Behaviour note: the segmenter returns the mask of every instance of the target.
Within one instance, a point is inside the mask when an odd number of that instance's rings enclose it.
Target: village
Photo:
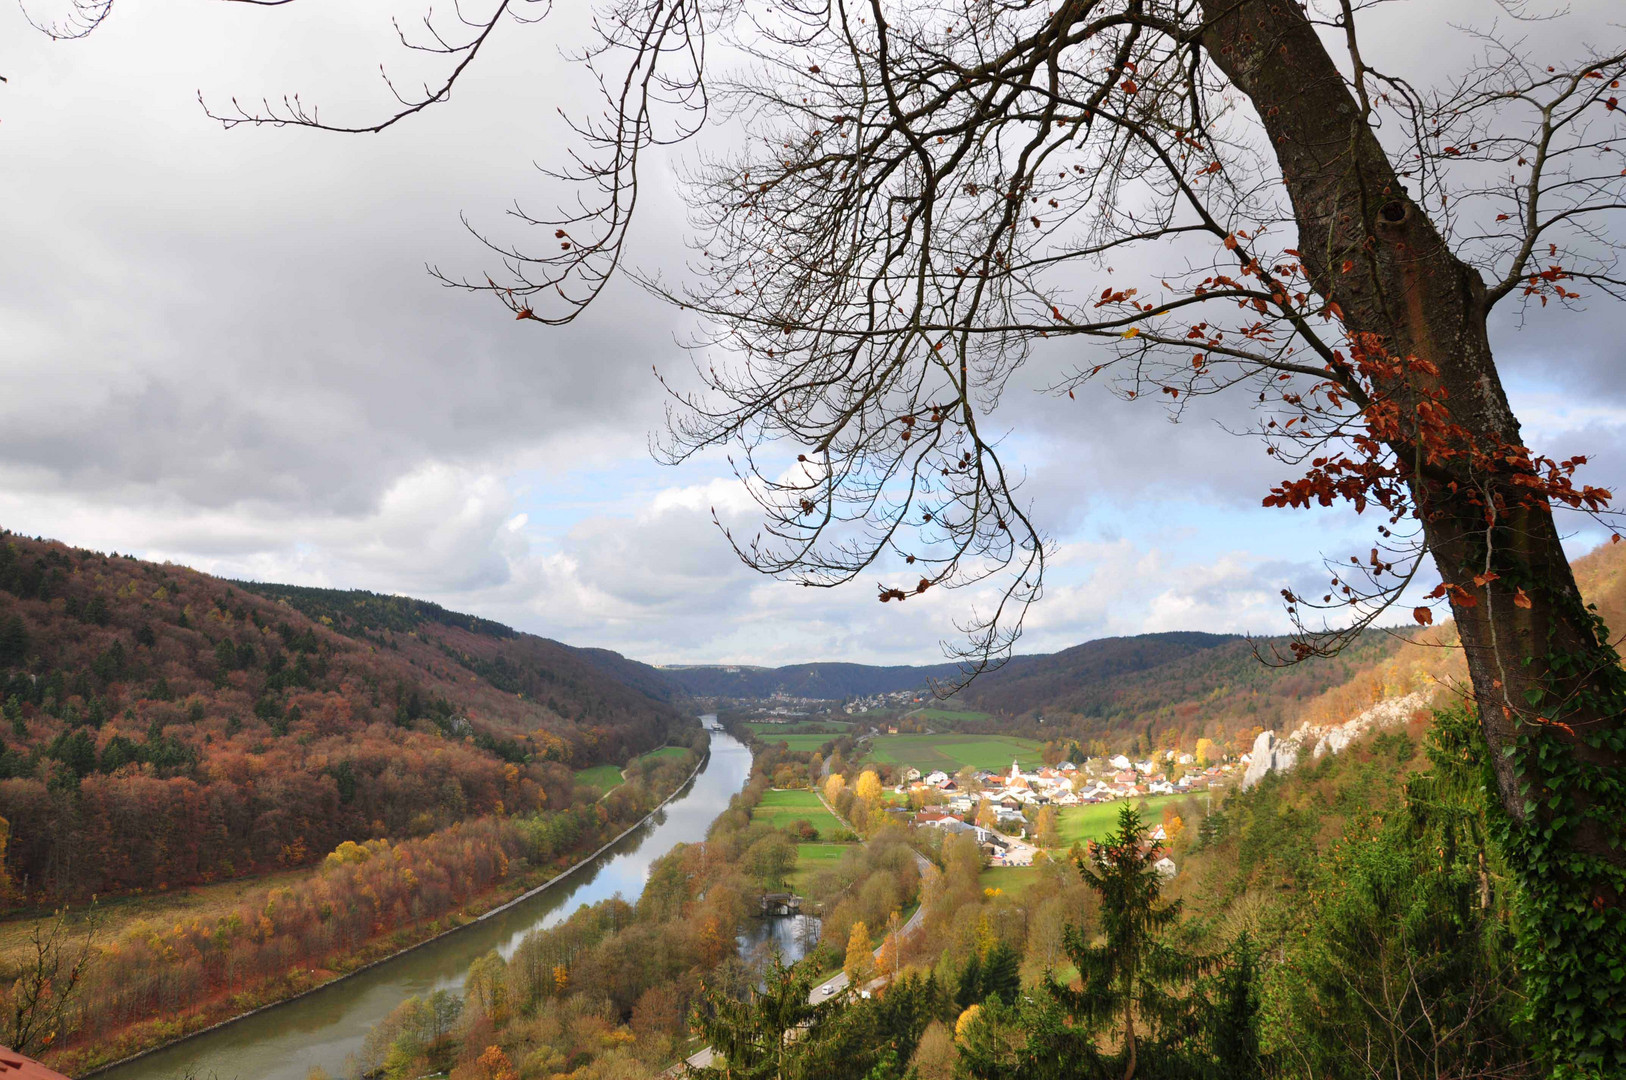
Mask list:
[[[913,825],[972,835],[995,866],[1028,866],[1040,849],[1033,843],[1036,816],[1042,807],[1062,808],[1122,800],[1194,793],[1222,788],[1238,766],[1228,762],[1197,768],[1193,754],[1167,751],[1161,764],[1153,760],[1133,761],[1121,754],[1105,760],[1087,759],[1082,765],[1067,761],[1025,772],[1014,758],[1007,773],[965,769],[952,776],[940,770],[923,774],[916,768],[906,768],[894,790],[922,808],[913,815]],[[1154,865],[1169,878],[1177,872],[1173,860],[1165,856]],[[1160,824],[1147,837],[1158,843],[1166,839]]]

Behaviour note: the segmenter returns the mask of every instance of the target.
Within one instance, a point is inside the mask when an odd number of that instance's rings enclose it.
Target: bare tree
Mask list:
[[[11,986],[0,994],[0,1043],[26,1055],[40,1052],[71,1031],[78,1020],[81,1007],[80,990],[86,972],[95,955],[95,943],[100,927],[100,918],[94,907],[76,926],[70,924],[70,912],[65,908],[49,919],[36,921],[30,933],[28,951],[20,963]]]
[[[1372,549],[1337,564],[1321,597],[1285,594],[1303,632],[1288,660],[1332,651],[1386,612],[1430,556],[1460,635],[1532,926],[1524,962],[1556,1061],[1623,1067],[1626,988],[1626,689],[1614,647],[1577,592],[1553,511],[1604,512],[1610,494],[1573,479],[1582,458],[1548,459],[1526,448],[1494,364],[1487,320],[1499,305],[1560,305],[1626,293],[1615,231],[1626,202],[1619,83],[1626,70],[1626,42],[1596,43],[1560,67],[1484,37],[1481,61],[1447,82],[1372,67],[1357,29],[1373,0],[608,0],[585,60],[605,92],[606,112],[577,126],[582,146],[560,173],[580,182],[579,204],[552,217],[520,217],[543,235],[535,247],[494,240],[507,276],[457,284],[492,293],[522,319],[565,323],[589,305],[622,263],[644,152],[725,118],[746,138],[696,162],[689,182],[697,251],[685,282],[640,281],[703,317],[698,368],[706,390],[676,402],[667,455],[727,445],[766,516],[765,535],[733,542],[752,566],[815,586],[840,585],[873,568],[908,576],[879,590],[882,602],[997,579],[1001,600],[967,626],[970,675],[1006,651],[1041,586],[1046,551],[987,420],[1013,370],[1025,362],[1053,363],[1058,394],[1104,378],[1125,398],[1153,398],[1178,414],[1193,398],[1225,391],[1253,395],[1261,435],[1289,473],[1264,502],[1286,508],[1347,502],[1380,516]],[[446,74],[378,120],[346,125],[320,118],[296,98],[215,112],[221,120],[375,132],[445,99],[504,20],[536,17],[500,0],[480,15],[432,13],[405,45],[445,55]],[[1523,17],[1510,0],[1488,10]]]

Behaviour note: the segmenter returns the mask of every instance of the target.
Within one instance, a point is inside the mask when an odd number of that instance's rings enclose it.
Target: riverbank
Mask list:
[[[750,769],[750,753],[735,740],[713,728],[706,760],[695,771],[693,759],[663,763],[657,787],[644,787],[634,816],[641,818],[664,796],[666,805],[616,841],[610,835],[625,833],[621,821],[610,822],[592,844],[599,855],[572,857],[572,873],[551,873],[545,888],[511,889],[465,911],[479,914],[460,927],[309,992],[97,1073],[97,1080],[171,1080],[186,1076],[249,1080],[305,1080],[315,1069],[332,1076],[345,1075],[368,1056],[369,1039],[409,999],[425,1000],[443,990],[461,999],[464,981],[476,961],[506,963],[525,953],[538,933],[569,923],[583,910],[615,897],[634,904],[649,883],[653,866],[679,846],[700,842],[745,781]]]
[[[559,871],[537,870],[475,895],[449,916],[401,928],[350,951],[329,967],[291,972],[251,991],[233,994],[186,1017],[139,1021],[113,1042],[99,1045],[94,1053],[78,1054],[70,1049],[53,1063],[56,1068],[84,1078],[101,1076],[152,1055],[326,990],[486,921],[566,881],[644,825],[688,788],[710,759],[709,749],[689,772],[657,804],[629,826]]]

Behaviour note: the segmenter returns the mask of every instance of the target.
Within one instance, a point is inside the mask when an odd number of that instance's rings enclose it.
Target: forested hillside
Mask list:
[[[573,767],[617,762],[667,742],[686,722],[673,707],[613,677],[608,659],[420,602],[376,595],[232,583],[190,570],[0,533],[0,815],[9,823],[4,903],[10,904],[203,882],[318,860],[342,841],[423,835],[464,818],[569,803]]]
[[[1370,632],[1336,657],[1283,667],[1262,660],[1287,651],[1285,638],[1244,639],[1236,636],[1183,632],[1098,640],[1049,656],[1020,658],[975,682],[958,696],[967,706],[996,715],[995,726],[1049,739],[1065,736],[1109,750],[1128,749],[1139,740],[1146,748],[1193,744],[1198,737],[1237,741],[1257,730],[1295,726],[1311,702],[1365,673],[1396,653],[1406,640],[1388,632]]]
[[[764,699],[779,692],[794,697],[834,700],[925,688],[934,680],[954,678],[958,671],[957,665],[889,666],[821,662],[773,668],[742,666],[699,666],[662,669],[662,673],[685,692],[693,696],[745,699]]]

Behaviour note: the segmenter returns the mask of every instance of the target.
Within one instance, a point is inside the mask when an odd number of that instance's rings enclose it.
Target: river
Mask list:
[[[684,792],[644,824],[587,865],[547,889],[502,912],[296,1000],[263,1011],[96,1075],[96,1080],[211,1080],[304,1080],[314,1065],[340,1077],[347,1056],[359,1050],[367,1030],[407,997],[460,986],[470,962],[493,949],[509,957],[528,932],[560,923],[581,906],[619,895],[631,902],[640,896],[652,862],[679,844],[699,841],[748,778],[751,762],[749,749],[715,726],[715,717],[706,716],[710,740],[710,759]]]

